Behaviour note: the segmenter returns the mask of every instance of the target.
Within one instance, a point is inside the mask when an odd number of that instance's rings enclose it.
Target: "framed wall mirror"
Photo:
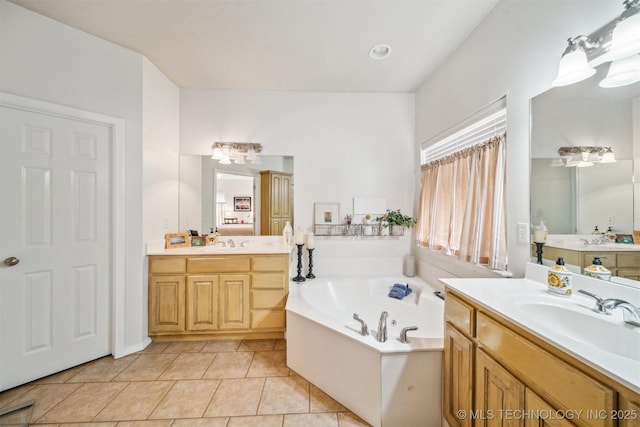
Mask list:
[[[293,173],[293,156],[260,156],[261,164],[236,164],[224,165],[206,155],[198,155],[180,154],[179,221],[180,229],[195,229],[206,235],[210,230],[218,228],[221,234],[232,235],[260,235],[260,192],[260,171],[266,170]]]

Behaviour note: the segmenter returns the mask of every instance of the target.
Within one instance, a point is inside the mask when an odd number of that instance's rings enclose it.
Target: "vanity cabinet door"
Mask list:
[[[477,414],[474,426],[481,426],[524,427],[524,417],[516,416],[525,409],[525,386],[493,359],[480,349],[476,353],[476,374],[475,397]]]
[[[192,331],[215,331],[219,329],[218,317],[219,297],[219,277],[216,275],[205,275],[201,276],[187,276],[186,293],[186,302],[187,306],[186,313],[187,330]]]
[[[524,417],[525,427],[572,427],[576,425],[572,423],[567,419],[557,416],[558,411],[529,389],[525,389],[525,411],[526,417]]]
[[[220,284],[219,283],[220,299],[220,315],[219,319],[220,323],[220,329],[248,329],[250,325],[250,321],[249,282],[250,284],[249,275],[243,274],[228,274],[219,276]]]
[[[445,332],[444,365],[444,416],[451,427],[470,427],[472,423],[470,412],[472,408],[473,398],[473,355],[474,343],[450,325],[446,323]]]
[[[640,396],[636,394],[634,395],[630,393],[619,393],[619,407],[615,414],[619,421],[618,427],[635,427],[640,426]]]
[[[172,333],[185,331],[185,276],[151,276],[149,280],[149,333]]]

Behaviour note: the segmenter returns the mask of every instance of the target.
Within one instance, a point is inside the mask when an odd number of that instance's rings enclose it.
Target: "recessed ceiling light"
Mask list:
[[[381,44],[374,46],[369,52],[369,56],[373,59],[377,60],[386,58],[391,52],[391,48],[389,45],[385,44]]]

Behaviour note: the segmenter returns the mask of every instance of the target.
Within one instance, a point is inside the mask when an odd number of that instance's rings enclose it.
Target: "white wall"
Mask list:
[[[592,32],[622,12],[621,2],[617,0],[541,1],[518,1],[502,0],[441,68],[427,80],[416,94],[416,141],[418,145],[459,122],[503,95],[507,94],[507,221],[509,270],[518,276],[524,275],[524,264],[529,258],[529,245],[516,242],[516,223],[529,223],[529,99],[549,89],[556,74],[559,61],[568,37]],[[418,249],[420,275],[427,274],[436,267],[429,252]]]
[[[183,90],[181,94],[180,119],[181,152],[188,154],[211,154],[211,143],[218,141],[251,141],[263,144],[265,155],[293,155],[295,188],[294,199],[295,225],[306,228],[313,224],[313,207],[315,202],[337,202],[341,204],[341,216],[353,212],[353,197],[366,196],[386,196],[388,207],[411,213],[413,205],[415,175],[414,124],[414,94],[331,93]],[[410,250],[409,235],[399,240],[338,241],[317,239],[314,255],[314,271],[323,274],[330,271],[358,271],[358,261],[385,258],[400,271],[402,255]]]
[[[126,242],[125,291],[123,307],[126,324],[119,338],[119,345],[125,352],[138,350],[146,337],[146,301],[143,293],[146,286],[143,271],[144,261],[142,207],[143,194],[142,177],[143,152],[142,135],[142,109],[143,59],[140,55],[56,22],[5,1],[0,0],[0,90],[18,95],[121,118],[126,121]]]
[[[143,151],[143,241],[162,239],[165,233],[178,231],[179,161],[179,88],[174,84],[153,64],[147,59],[143,57]]]

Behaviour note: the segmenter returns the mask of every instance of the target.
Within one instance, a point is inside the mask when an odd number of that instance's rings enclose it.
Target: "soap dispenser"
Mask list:
[[[597,224],[591,234],[594,235],[602,234],[599,230]]]
[[[584,272],[586,276],[597,278],[603,280],[610,281],[611,276],[611,272],[603,266],[600,257],[596,256],[592,261],[592,265],[585,267]]]
[[[548,284],[547,291],[554,295],[569,297],[572,295],[572,272],[566,268],[563,258],[559,257],[556,262],[557,263],[548,270]]]
[[[614,231],[613,233],[612,226],[609,226],[607,230],[604,235],[606,240],[613,242],[615,242],[616,235]]]

